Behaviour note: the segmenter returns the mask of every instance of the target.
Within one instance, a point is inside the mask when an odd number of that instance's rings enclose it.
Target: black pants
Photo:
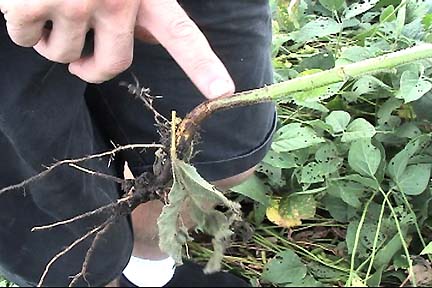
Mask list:
[[[155,108],[167,116],[175,109],[181,117],[205,99],[161,46],[136,43],[134,63],[130,69],[115,79],[101,85],[88,85],[68,73],[66,66],[49,62],[30,49],[17,47],[9,40],[4,21],[0,23],[0,188],[20,182],[36,174],[57,160],[84,156],[111,149],[110,141],[120,145],[132,143],[150,143],[159,141],[152,114],[123,87],[119,86],[120,81],[134,82],[131,73],[136,74],[142,86],[150,87],[152,95],[162,95],[162,99],[155,100]],[[68,167],[61,167],[51,174],[21,189],[0,194],[0,273],[21,286],[34,286],[38,281],[46,265],[54,255],[103,221],[107,215],[101,215],[43,232],[31,232],[31,227],[51,223],[81,214],[116,200],[120,190],[114,183],[76,171]],[[225,64],[234,79],[238,91],[259,87],[272,82],[270,54],[271,24],[267,0],[185,0],[180,2],[206,35],[215,51]],[[273,104],[264,104],[217,113],[203,125],[201,143],[196,149],[200,151],[193,161],[201,174],[209,180],[217,180],[232,176],[252,167],[262,159],[268,148],[275,121]],[[93,286],[105,285],[120,274],[130,257],[133,240],[130,224],[126,218],[112,228],[97,248],[88,268],[87,281]],[[69,284],[70,277],[78,273],[92,239],[87,239],[52,265],[44,286],[64,286]],[[139,174],[152,164],[152,152],[129,151],[115,156],[118,164],[127,160],[135,174]],[[108,167],[109,158],[84,162],[85,167],[110,174],[118,173],[113,165]],[[83,280],[79,285],[87,285]]]

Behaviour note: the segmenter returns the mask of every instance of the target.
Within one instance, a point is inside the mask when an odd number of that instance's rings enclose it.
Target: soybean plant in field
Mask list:
[[[277,239],[273,251],[275,258],[264,265],[262,277],[255,275],[261,282],[285,286],[341,285],[354,286],[403,285],[432,284],[432,271],[430,267],[431,245],[424,249],[432,239],[430,203],[432,199],[430,184],[432,161],[431,131],[432,107],[432,62],[430,58],[417,61],[408,61],[397,67],[379,69],[378,73],[367,73],[358,77],[345,77],[342,81],[310,90],[291,93],[279,102],[279,128],[275,133],[271,150],[259,167],[257,175],[234,190],[255,201],[255,209],[248,215],[260,234]],[[273,1],[275,33],[273,51],[276,79],[281,82],[299,77],[316,75],[326,70],[418,45],[432,42],[432,1],[331,1]],[[329,230],[336,228],[343,234],[338,237],[327,231],[328,238],[313,240],[320,223]],[[373,66],[381,64],[368,62],[362,68]],[[269,226],[268,220],[280,228]],[[304,234],[312,238],[305,240]]]

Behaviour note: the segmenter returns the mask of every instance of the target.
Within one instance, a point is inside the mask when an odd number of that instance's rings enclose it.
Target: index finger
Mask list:
[[[210,46],[206,38],[194,22],[188,17],[186,13],[175,0],[143,0],[138,14],[137,25],[146,29],[161,43],[187,75],[204,96],[210,99],[218,97],[231,95],[235,89],[234,84],[227,70],[221,61],[216,55]]]

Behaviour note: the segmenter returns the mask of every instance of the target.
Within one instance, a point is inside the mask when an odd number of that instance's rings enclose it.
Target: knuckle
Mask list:
[[[171,22],[169,26],[169,31],[171,35],[175,38],[192,38],[196,37],[196,33],[195,24],[189,19],[184,17],[182,18],[176,19]]]
[[[59,49],[51,49],[48,51],[43,51],[39,52],[41,55],[50,60],[54,62],[66,64],[74,61],[78,59],[74,52],[68,51],[62,51]]]
[[[131,2],[132,1],[120,0],[105,0],[104,3],[104,9],[109,12],[112,13],[118,13],[123,10],[124,10],[125,7],[129,6],[129,2]]]
[[[132,57],[124,57],[124,58],[113,60],[115,61],[107,61],[101,66],[101,70],[104,72],[102,74],[106,75],[108,77],[112,77],[117,75],[124,71],[130,67],[132,63]]]
[[[209,70],[209,67],[212,67],[215,63],[212,59],[206,58],[199,58],[192,61],[191,60],[190,67],[192,72],[195,73],[200,73]]]
[[[64,17],[71,20],[78,21],[87,21],[90,16],[90,9],[91,9],[88,1],[68,1],[68,3],[65,7],[64,11],[63,12]]]
[[[26,29],[25,28],[20,26],[10,25],[8,23],[7,27],[8,33],[12,41],[16,44],[23,47],[32,47],[36,45],[40,38],[38,35],[34,35],[31,33],[26,33]]]

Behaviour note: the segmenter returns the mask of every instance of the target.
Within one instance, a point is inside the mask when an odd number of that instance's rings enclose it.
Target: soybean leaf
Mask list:
[[[396,20],[396,16],[394,6],[392,5],[388,5],[383,11],[380,16],[380,19],[379,19],[381,23],[384,22],[390,22]]]
[[[354,17],[363,13],[369,10],[375,6],[379,1],[380,0],[366,0],[362,1],[357,2],[359,3],[354,3],[346,8],[344,11],[344,18],[348,19]]]
[[[305,25],[298,31],[291,33],[293,40],[301,43],[313,40],[313,39],[339,33],[342,29],[342,25],[334,20],[330,18],[320,18],[309,22]]]
[[[352,174],[344,177],[344,179],[356,182],[366,187],[368,187],[377,190],[379,189],[379,184],[374,180],[370,178],[361,176],[362,175],[356,174]]]
[[[271,203],[267,210],[266,214],[268,219],[272,222],[281,227],[289,228],[301,225],[303,219],[309,219],[315,216],[316,210],[316,203],[312,195],[296,195],[295,196],[287,197],[282,199],[276,198],[272,199]]]
[[[306,277],[300,281],[298,282],[288,283],[284,284],[284,287],[323,287],[323,284],[312,277],[308,275],[306,275]]]
[[[264,162],[261,162],[257,167],[256,171],[264,174],[268,177],[267,178],[268,183],[272,186],[279,187],[285,185],[284,180],[282,176],[282,169],[277,167],[275,167]]]
[[[287,152],[309,147],[316,144],[321,143],[326,141],[322,137],[318,137],[313,129],[305,127],[298,123],[293,123],[284,126],[276,132],[275,138],[272,144],[272,149],[277,152]]]
[[[324,7],[330,11],[338,11],[342,9],[345,3],[345,1],[343,0],[319,0],[319,3]]]
[[[403,138],[407,138],[411,139],[421,135],[421,131],[416,124],[415,124],[411,122],[406,122],[396,129],[395,134],[397,136]]]
[[[362,118],[358,118],[351,122],[348,126],[341,139],[342,142],[351,142],[359,139],[368,138],[372,138],[376,133],[375,127],[366,120]]]
[[[336,221],[345,223],[346,221],[347,223],[350,218],[351,214],[352,210],[349,210],[350,206],[343,201],[339,198],[328,195],[327,195],[322,199],[323,205],[324,203],[325,208]]]
[[[377,113],[378,118],[380,123],[384,123],[388,121],[393,112],[400,107],[403,103],[403,101],[392,97],[387,100],[386,101],[380,108]]]
[[[321,145],[320,147],[315,154],[315,160],[319,163],[328,163],[332,160],[338,157],[338,153],[337,148],[335,144],[331,142]]]
[[[408,162],[411,156],[408,152],[408,151],[404,149],[394,156],[390,161],[388,167],[388,174],[393,180],[397,182],[403,174],[408,164]]]
[[[400,81],[400,88],[396,96],[397,98],[402,99],[407,103],[420,99],[425,94],[432,89],[432,83],[419,77],[418,74],[411,71],[403,71]]]
[[[301,282],[305,278],[307,271],[307,267],[303,264],[301,260],[294,252],[290,250],[286,250],[277,254],[277,255],[264,266],[264,270],[262,275],[262,279],[269,282],[277,284],[285,284]]]
[[[336,66],[339,66],[356,62],[370,58],[374,56],[374,54],[368,48],[359,46],[352,46],[342,51],[342,52],[341,56],[336,60]]]
[[[360,198],[364,192],[365,189],[363,185],[348,181],[338,181],[332,183],[328,188],[328,194],[341,199],[346,203],[358,209],[361,205]]]
[[[292,168],[297,167],[297,164],[295,160],[295,155],[294,155],[290,153],[278,153],[274,151],[270,150],[266,155],[264,159],[263,158],[263,162],[268,164],[274,167],[287,169],[288,168]]]
[[[164,208],[158,220],[158,224],[160,243],[161,249],[173,257],[177,263],[182,263],[182,246],[191,239],[182,223],[180,214],[185,205],[189,203],[189,211],[198,223],[198,229],[206,232],[213,236],[214,253],[208,263],[206,271],[217,271],[220,267],[220,261],[223,254],[223,247],[226,240],[232,233],[230,226],[233,222],[240,219],[240,205],[229,200],[219,191],[200,176],[195,168],[178,159],[174,159],[172,162],[174,182],[168,197],[168,203]],[[223,205],[230,211],[229,217],[211,207],[215,205]]]
[[[267,206],[269,201],[267,194],[268,190],[269,190],[259,178],[255,175],[253,175],[241,184],[230,189],[235,192],[248,197],[255,201],[259,202],[263,205]]]
[[[420,255],[431,254],[432,254],[432,242],[430,242],[422,251],[420,254]]]
[[[318,69],[318,71],[327,70],[335,67],[335,59],[334,55],[332,51],[326,50],[325,51],[315,54],[309,57],[305,58],[295,67],[296,71],[301,72],[302,72],[313,69]]]
[[[352,91],[358,94],[359,95],[361,95],[373,92],[379,89],[379,88],[391,91],[391,87],[390,87],[375,77],[374,76],[366,75],[367,76],[360,77],[355,83],[353,87]]]
[[[393,236],[393,237],[384,247],[377,252],[375,260],[373,264],[376,269],[383,267],[386,267],[390,262],[393,257],[402,247],[402,244],[399,233]],[[405,231],[402,232],[405,234]]]
[[[333,111],[325,118],[325,122],[332,127],[333,132],[336,133],[343,132],[348,125],[351,119],[351,118],[350,114],[344,111]]]
[[[350,148],[348,158],[348,162],[351,168],[359,174],[373,178],[380,164],[381,160],[381,154],[378,148],[371,144],[370,139],[363,139],[353,142]]]
[[[416,165],[412,165],[407,167],[404,173],[401,175],[396,183],[401,192],[407,195],[418,195],[422,193],[426,189],[430,179],[431,169],[431,164],[418,164]]]
[[[301,176],[300,183],[310,184],[322,182],[324,181],[324,177],[332,173],[336,172],[338,168],[340,163],[339,159],[332,159],[326,162],[311,162],[304,166],[301,171]]]

